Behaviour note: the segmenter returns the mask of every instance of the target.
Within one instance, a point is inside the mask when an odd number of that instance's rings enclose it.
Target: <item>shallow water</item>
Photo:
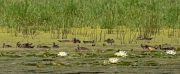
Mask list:
[[[18,48],[2,49],[0,50],[1,54],[0,59],[0,74],[51,74],[55,74],[59,73],[64,74],[70,73],[69,74],[75,73],[76,74],[179,74],[180,72],[180,56],[178,51],[177,55],[178,54],[176,58],[167,58],[159,57],[161,58],[153,57],[148,57],[148,55],[144,58],[120,58],[120,61],[129,61],[133,62],[138,61],[155,61],[162,65],[152,66],[141,66],[143,65],[133,66],[131,65],[127,66],[119,65],[115,64],[103,65],[103,61],[109,59],[107,58],[106,58],[108,54],[112,54],[117,51],[120,47],[127,51],[129,53],[134,53],[138,54],[142,52],[143,51],[147,51],[140,48],[139,45],[127,45],[113,46],[99,47],[101,46],[93,47],[89,47],[93,50],[87,51],[74,52],[73,47],[75,45],[71,45],[67,47],[64,47],[57,49],[49,49],[51,50],[43,49],[16,49]],[[41,55],[46,52],[51,53],[51,55],[57,54],[60,51],[64,51],[70,54],[66,57],[60,57],[46,56],[48,57]],[[59,66],[53,65],[45,65],[43,64],[48,64],[51,62],[58,62],[67,64],[65,65],[57,65]],[[44,65],[42,66],[36,66],[24,65],[28,63],[39,63]],[[89,57],[90,55],[86,54],[88,53],[92,53],[96,54],[97,57]],[[94,50],[92,49],[98,49],[102,51],[100,51]],[[84,54],[82,53],[86,53],[85,55],[89,55],[87,56],[83,56]],[[129,50],[134,49],[133,52]],[[80,56],[76,54],[78,54],[83,54]],[[4,54],[2,57],[2,53]],[[160,52],[162,51],[157,51]],[[12,56],[15,55],[17,56]],[[37,56],[32,56],[35,55]],[[168,63],[167,65],[165,64]]]

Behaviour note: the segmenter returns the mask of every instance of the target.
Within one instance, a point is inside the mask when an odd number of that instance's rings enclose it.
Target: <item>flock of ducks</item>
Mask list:
[[[176,48],[172,46],[171,45],[166,43],[167,44],[157,45],[152,46],[150,45],[143,44],[139,45],[144,49],[147,49],[151,51],[152,50],[158,50],[156,49],[165,50],[176,50]]]
[[[16,43],[16,48],[33,48],[36,46],[32,45],[34,43],[28,43],[30,42],[26,43],[22,43],[22,44],[19,42]],[[70,42],[77,43],[81,43],[81,42],[79,39],[75,38],[71,39],[73,40],[57,40],[60,42]],[[78,44],[77,47],[75,49],[76,51],[83,50],[90,50],[86,47],[80,47]],[[52,48],[50,46],[42,45],[43,44],[39,44],[38,43],[37,48]],[[107,42],[107,43],[112,45],[112,43],[116,42],[112,39],[109,38],[103,42]],[[85,40],[81,41],[84,43],[91,43],[93,47],[94,45],[95,47],[95,41],[94,40],[90,41],[83,41]],[[5,48],[9,48],[13,46],[6,44],[4,42],[2,47]],[[59,48],[59,46],[54,43],[56,42],[53,42],[52,47],[53,48]]]
[[[171,45],[166,43],[167,44],[158,45],[150,46],[152,45],[143,44],[139,45],[144,49],[153,50],[161,49],[159,50],[176,50],[176,48],[172,46]],[[34,43],[30,43],[28,42],[29,43],[24,43],[22,44],[19,42],[17,42],[16,45],[17,48],[32,48],[36,47],[32,45]],[[77,43],[81,43],[81,42],[79,39],[75,38],[71,39],[73,40],[57,40],[60,42],[70,42]],[[86,47],[80,47],[78,44],[77,47],[75,49],[76,51],[83,50],[90,50]],[[43,44],[39,44],[38,43],[37,48],[52,48],[50,46],[42,45]],[[116,42],[112,39],[108,38],[109,39],[104,40],[104,42],[108,42],[107,43],[112,45],[112,43]],[[85,40],[81,41],[84,43],[91,43],[93,47],[94,45],[95,47],[95,41],[94,40],[88,41],[83,41]],[[154,38],[145,38],[137,37],[137,40],[150,40]],[[3,44],[3,48],[8,48],[13,46],[10,45],[6,45],[4,42]],[[54,43],[56,42],[53,42],[52,47],[53,48],[59,48],[59,46]],[[103,45],[104,47],[104,44]]]

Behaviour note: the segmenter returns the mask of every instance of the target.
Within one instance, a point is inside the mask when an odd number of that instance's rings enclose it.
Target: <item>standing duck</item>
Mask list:
[[[6,45],[4,42],[3,44],[3,48],[8,48],[13,46],[10,45]]]

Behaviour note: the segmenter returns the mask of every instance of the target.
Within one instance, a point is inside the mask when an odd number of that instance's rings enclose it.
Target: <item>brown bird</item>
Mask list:
[[[108,44],[104,43],[103,42],[103,46],[106,46]]]
[[[22,44],[19,42],[17,42],[16,45],[16,47],[23,48],[33,48],[35,46],[30,46],[33,44],[31,43],[26,43]]]
[[[148,45],[144,44],[141,44],[141,46],[143,49],[147,49],[151,51],[157,49],[153,46]]]
[[[112,39],[108,38],[107,40],[104,40],[104,42],[108,42],[107,43],[112,45],[112,43],[116,42]]]
[[[143,38],[141,37],[137,37],[136,41],[137,40],[143,40]]]
[[[95,46],[94,42],[92,45],[93,46]]]
[[[93,40],[91,41],[82,41],[85,43],[94,43],[96,41]]]
[[[145,38],[142,39],[144,40],[152,40],[154,38],[149,38],[145,37]]]
[[[158,49],[160,49],[159,45],[154,45],[153,48]]]
[[[144,44],[139,45],[142,47],[140,48],[147,49],[148,45]]]
[[[139,37],[138,36],[136,40],[152,40],[154,38],[143,37],[145,38]]]
[[[74,40],[57,40],[60,42],[72,42]]]
[[[6,45],[4,42],[3,44],[3,48],[8,48],[13,46],[10,45]]]
[[[51,47],[43,45],[43,47],[40,43],[37,47],[38,48],[51,48]]]
[[[77,47],[75,49],[76,51],[83,50],[89,50],[89,49],[85,47],[80,47],[78,44]]]
[[[159,45],[160,49],[163,50],[176,50],[176,48],[171,46],[170,44],[168,45]]]
[[[54,43],[56,42],[53,42],[53,46],[51,47],[55,48],[59,48],[59,46]]]
[[[81,41],[79,39],[73,38],[73,43],[81,43]]]

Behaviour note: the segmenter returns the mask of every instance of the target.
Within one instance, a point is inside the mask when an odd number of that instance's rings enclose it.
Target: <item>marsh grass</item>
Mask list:
[[[40,2],[37,0],[38,1],[28,0],[13,0],[5,1],[1,0],[1,5],[0,3],[2,13],[0,15],[3,19],[0,23],[2,28],[7,29],[4,31],[3,29],[3,32],[8,33],[14,33],[10,35],[18,36],[19,34],[17,33],[22,33],[25,39],[27,37],[35,38],[35,37],[38,33],[36,32],[41,31],[42,31],[46,33],[53,33],[52,38],[68,38],[68,34],[72,33],[67,31],[69,31],[73,28],[80,28],[89,27],[95,30],[91,31],[90,30],[92,36],[91,38],[95,39],[96,42],[98,38],[97,29],[98,28],[103,29],[107,29],[105,34],[110,34],[114,33],[115,29],[117,34],[116,38],[117,38],[121,39],[123,44],[126,43],[124,40],[127,29],[129,29],[133,31],[139,30],[139,35],[145,37],[151,37],[151,35],[154,35],[160,32],[160,30],[165,29],[163,28],[170,29],[168,28],[174,29],[168,32],[173,34],[176,32],[175,29],[179,29],[178,22],[179,24],[178,15],[179,17],[178,11],[179,13],[179,2],[178,0],[172,1],[161,1],[153,0],[147,1],[141,0],[137,1],[127,0],[128,1],[122,0],[118,1],[110,0],[95,0],[91,1],[89,0],[85,1],[77,0],[76,1],[72,0],[68,0],[66,1],[62,0],[56,1],[58,0],[45,0]],[[76,29],[78,30],[73,30],[76,34],[81,35],[86,33],[82,33],[82,29]],[[128,43],[132,43],[131,39],[133,34],[129,34],[129,39],[130,39]],[[125,29],[121,27],[124,26],[128,28],[125,28]],[[74,37],[78,37],[77,35]],[[83,29],[86,30],[88,29]]]

